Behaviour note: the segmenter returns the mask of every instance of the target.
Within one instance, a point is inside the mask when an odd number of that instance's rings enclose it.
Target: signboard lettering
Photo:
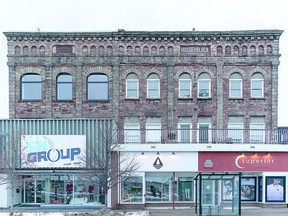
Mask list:
[[[183,54],[193,54],[198,55],[196,54],[200,55],[198,54],[202,55],[200,54],[209,55],[210,53],[210,46],[180,46],[180,53]]]

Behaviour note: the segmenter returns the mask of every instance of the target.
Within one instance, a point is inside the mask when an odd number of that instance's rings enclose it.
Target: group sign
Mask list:
[[[86,135],[21,135],[21,168],[63,168],[82,167],[86,166]]]

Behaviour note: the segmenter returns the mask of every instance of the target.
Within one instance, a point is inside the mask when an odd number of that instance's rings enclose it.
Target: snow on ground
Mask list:
[[[59,212],[49,212],[51,213],[45,212],[13,212],[12,214],[9,212],[0,212],[0,216],[9,216],[13,215],[14,216],[58,216],[73,215],[77,215],[77,213],[75,212],[65,212],[67,213]],[[149,216],[149,212],[147,211],[135,211],[133,212],[126,212],[125,215],[118,212],[117,215],[132,216]],[[108,216],[108,215],[112,216],[116,215],[112,212],[110,212],[106,214],[103,214]],[[94,214],[96,213],[90,215],[92,215],[98,216],[97,215],[99,214]],[[78,215],[83,215],[80,213],[78,213]],[[92,213],[91,211],[90,213]],[[101,215],[103,215],[102,213]]]

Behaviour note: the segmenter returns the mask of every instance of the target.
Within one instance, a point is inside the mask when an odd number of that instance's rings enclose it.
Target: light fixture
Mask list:
[[[243,156],[246,154],[243,152],[240,154]]]
[[[176,155],[175,152],[172,152],[172,155]]]
[[[142,152],[141,155],[144,155],[144,152]]]
[[[253,156],[257,156],[257,153],[255,152],[254,151]]]
[[[265,156],[271,156],[271,153],[269,152],[265,154],[267,155]]]
[[[160,155],[160,153],[158,151],[156,155]]]

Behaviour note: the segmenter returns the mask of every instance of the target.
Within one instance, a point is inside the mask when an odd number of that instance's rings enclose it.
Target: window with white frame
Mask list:
[[[209,74],[205,72],[203,73],[201,73],[198,78],[198,98],[209,98],[211,97],[210,93],[211,95],[211,78]]]
[[[229,142],[236,143],[243,143],[243,124],[239,123],[229,123],[228,126],[228,138]]]
[[[210,85],[211,81],[209,80],[198,80],[198,97],[201,98],[209,98],[210,96]]]
[[[251,84],[251,97],[254,98],[263,98],[264,96],[264,79],[262,74],[260,73],[256,73],[252,75]]]
[[[24,100],[41,100],[42,98],[42,83],[41,76],[38,74],[26,74],[21,77],[21,99]]]
[[[126,98],[139,98],[139,80],[138,76],[134,73],[130,73],[126,78]]]
[[[178,142],[181,143],[191,143],[192,133],[192,124],[186,123],[182,123],[178,124]]]
[[[251,123],[250,126],[250,143],[256,143],[263,144],[265,140],[265,125],[261,123]]]
[[[230,89],[229,94],[230,98],[242,98],[242,80],[230,79]]]
[[[147,98],[160,98],[160,79],[158,75],[154,73],[152,74],[150,74],[147,79]]]
[[[151,142],[155,143],[154,142],[160,143],[161,141],[161,123],[147,123],[146,126],[146,141],[147,143]]]
[[[191,94],[192,82],[190,74],[186,73],[184,73],[179,76],[179,98],[191,98]]]
[[[241,74],[237,73],[233,73],[233,75],[232,73],[229,79],[229,97],[232,98],[242,98],[242,78]]]
[[[124,125],[124,133],[125,143],[140,143],[140,124],[138,123],[128,123]]]

